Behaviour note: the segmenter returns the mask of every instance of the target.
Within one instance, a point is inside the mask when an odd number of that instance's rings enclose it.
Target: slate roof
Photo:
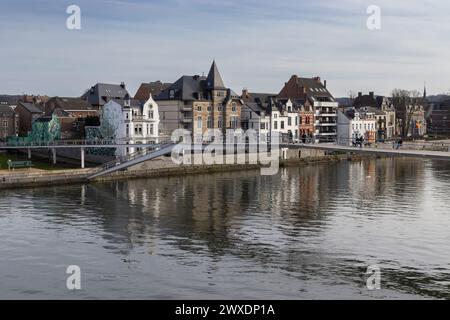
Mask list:
[[[119,85],[111,84],[98,83],[87,91],[82,97],[85,100],[92,105],[96,105],[103,106],[108,100],[113,99],[123,99],[128,92],[126,89],[124,84]]]
[[[130,107],[133,108],[140,108],[144,105],[143,104],[140,100],[134,99],[130,99]],[[117,103],[123,107],[125,107],[125,103],[126,99],[113,99],[111,100]]]
[[[20,102],[19,101],[19,105],[23,106],[28,112],[32,113],[36,113],[40,114],[44,112],[36,105],[32,103]]]
[[[376,108],[379,107],[378,103],[374,95],[362,95],[355,98],[353,105],[355,108],[368,107],[372,107]]]
[[[55,110],[59,109],[65,111],[97,111],[99,107],[94,107],[84,100],[80,98],[66,97],[52,97],[44,104],[44,108],[45,114],[49,115],[53,113]]]
[[[4,117],[10,117],[15,115],[14,110],[9,106],[0,105],[0,115]]]
[[[17,105],[19,100],[20,100],[21,96],[17,95],[0,95],[0,105],[7,105],[9,106],[13,105]]]
[[[334,98],[325,86],[321,81],[320,77],[309,78],[305,78],[293,75],[290,79],[285,85],[278,95],[278,98],[290,98],[294,100],[305,98],[321,101],[334,101]]]
[[[206,80],[206,89],[211,90],[215,90],[217,89],[222,90],[226,89],[226,88],[215,61],[213,61],[213,63],[210,69],[208,76]]]
[[[135,95],[134,98],[135,99],[143,101],[147,101],[149,99],[150,95],[150,94],[154,97],[158,96],[158,95],[173,84],[169,83],[163,83],[159,80],[155,82],[146,83],[142,83]]]
[[[183,76],[170,86],[164,90],[161,94],[156,97],[155,96],[155,100],[171,100],[170,93],[173,89],[174,95],[174,100],[181,100],[185,101],[194,100],[207,100],[207,96],[205,93],[205,84],[206,78],[202,76]]]
[[[154,98],[156,101],[167,100],[192,101],[203,100],[209,100],[211,95],[210,96],[211,90],[228,90],[224,84],[215,62],[214,61],[207,77],[197,75],[193,76],[185,75],[180,78],[175,82],[165,89],[158,95]],[[231,90],[230,89],[228,99],[240,99],[240,95]],[[171,95],[173,92],[173,98]]]

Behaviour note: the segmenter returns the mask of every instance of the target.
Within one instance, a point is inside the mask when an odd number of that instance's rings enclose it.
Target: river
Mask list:
[[[327,299],[419,299],[450,298],[450,162],[397,158],[334,163],[281,169],[277,176],[261,176],[258,171],[237,172],[30,189],[0,190],[0,298],[7,299]],[[71,265],[79,266],[81,273],[81,290],[68,290],[66,286],[66,268]],[[366,270],[370,265],[380,269],[380,290],[368,290]]]

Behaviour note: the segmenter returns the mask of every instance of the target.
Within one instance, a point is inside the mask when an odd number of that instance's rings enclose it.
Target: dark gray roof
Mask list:
[[[385,115],[386,113],[376,107],[368,107],[364,110],[368,110],[366,111],[369,112],[376,114],[374,115]]]
[[[208,76],[206,80],[206,89],[210,90],[214,90],[218,89],[221,90],[225,90],[226,88],[215,61],[213,61],[213,63],[210,69]]]
[[[36,113],[40,114],[44,112],[36,105],[32,103],[19,102],[19,104],[25,108],[28,112],[32,113]]]
[[[270,103],[270,99],[276,97],[276,94],[266,93],[254,93],[248,92],[247,91],[246,96],[242,95],[242,100],[246,103],[250,103],[250,102],[258,104],[261,108],[268,108],[268,107]]]
[[[17,105],[18,103],[18,102],[22,96],[16,95],[0,95],[0,105],[6,105],[10,106],[13,105]]]
[[[88,101],[91,105],[96,105],[103,106],[108,100],[113,99],[122,99],[129,93],[126,89],[124,84],[119,85],[111,84],[98,83],[85,93],[82,98]]]
[[[9,106],[0,105],[0,115],[7,117],[9,117],[14,115],[14,110]]]
[[[130,107],[133,108],[141,108],[143,105],[141,101],[136,99],[130,99]],[[125,107],[125,99],[113,99],[111,100],[119,104],[123,107]]]
[[[378,103],[374,95],[362,95],[355,98],[353,105],[355,108],[368,107],[378,107]]]
[[[171,100],[171,91],[173,91],[174,96],[174,100],[181,100],[185,101],[194,100],[207,100],[208,97],[205,93],[205,85],[206,77],[196,76],[183,76],[170,86],[164,90],[161,94],[156,97],[155,96],[155,100]]]

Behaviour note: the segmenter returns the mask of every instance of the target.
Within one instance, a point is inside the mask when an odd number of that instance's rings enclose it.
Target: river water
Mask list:
[[[332,298],[345,299],[419,299],[450,298],[450,162],[415,159],[382,159],[281,169],[277,176],[261,176],[258,171],[252,171],[139,180],[98,184],[0,191],[0,298],[45,299],[324,299]],[[66,286],[66,268],[75,264],[81,269],[81,290],[69,291]],[[368,290],[366,272],[369,265],[380,268],[380,290]]]

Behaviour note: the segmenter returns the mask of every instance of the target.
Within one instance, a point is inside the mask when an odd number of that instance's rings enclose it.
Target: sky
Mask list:
[[[423,90],[425,81],[429,95],[450,91],[450,24],[448,20],[450,2],[442,0],[318,0],[312,1],[290,0],[81,0],[0,0],[0,94],[46,94],[52,96],[80,96],[90,87],[99,82],[112,83],[125,82],[132,96],[142,82],[156,81],[173,82],[183,75],[193,75],[207,73],[214,58],[227,86],[239,93],[245,87],[251,92],[278,93],[293,74],[305,77],[319,76],[328,83],[328,88],[335,97],[345,97],[350,92],[373,92],[386,96],[395,88]],[[68,5],[78,5],[81,10],[81,30],[69,30],[66,26]],[[368,30],[368,5],[377,5],[381,10],[381,30]]]

